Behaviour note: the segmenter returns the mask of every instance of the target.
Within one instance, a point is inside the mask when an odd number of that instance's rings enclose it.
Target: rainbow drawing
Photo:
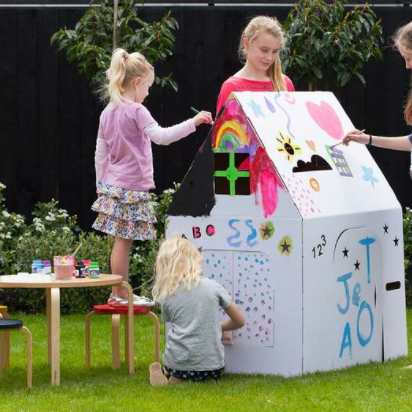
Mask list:
[[[249,141],[246,133],[244,129],[238,122],[234,121],[227,121],[222,124],[222,126],[218,129],[215,145],[216,148],[222,150],[235,149],[249,145]]]

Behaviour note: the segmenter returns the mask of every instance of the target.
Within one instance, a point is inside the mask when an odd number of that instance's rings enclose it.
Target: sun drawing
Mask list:
[[[293,143],[292,139],[289,137],[284,137],[280,131],[279,133],[280,138],[279,136],[275,139],[281,144],[277,147],[278,152],[284,152],[287,160],[291,162],[295,155],[299,153],[302,153],[302,150],[300,146]]]

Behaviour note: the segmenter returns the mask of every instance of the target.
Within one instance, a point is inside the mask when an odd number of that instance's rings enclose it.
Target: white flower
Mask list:
[[[63,229],[61,230],[69,232],[71,231],[69,227],[65,226],[61,228]]]
[[[45,217],[45,221],[46,220],[51,222],[56,220],[56,218],[54,214],[51,213]]]
[[[35,230],[41,232],[45,229],[45,227],[39,218],[35,218],[34,220],[33,218],[33,222],[35,226]]]
[[[0,233],[0,239],[5,239],[5,235],[6,236],[4,233]]]
[[[58,217],[62,217],[65,218],[69,217],[69,216],[66,210],[62,209],[59,209],[58,212],[59,212]]]
[[[0,190],[2,190],[6,188],[6,186],[4,184],[0,183]]]
[[[3,211],[3,216],[7,218],[11,216],[10,213],[6,212],[8,211]]]
[[[7,234],[5,236],[6,239],[11,239],[11,237],[12,237],[10,232],[7,232]]]

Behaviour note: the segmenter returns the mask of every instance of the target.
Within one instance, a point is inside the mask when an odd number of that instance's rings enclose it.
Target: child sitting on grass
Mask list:
[[[174,237],[163,242],[159,250],[155,267],[155,283],[152,291],[154,300],[161,304],[163,322],[171,322],[167,330],[166,347],[163,356],[163,369],[159,362],[150,365],[150,382],[152,386],[160,386],[179,383],[188,380],[200,382],[210,379],[218,380],[224,372],[224,349],[222,343],[222,332],[231,331],[241,328],[245,323],[245,318],[224,288],[217,282],[202,276],[203,262],[203,257],[193,244],[184,238]],[[230,319],[223,323],[219,322],[219,307],[222,307]]]

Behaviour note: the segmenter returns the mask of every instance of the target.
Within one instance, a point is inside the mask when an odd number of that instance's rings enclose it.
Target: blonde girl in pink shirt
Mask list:
[[[231,93],[243,91],[296,91],[292,82],[282,71],[281,62],[279,55],[281,50],[284,46],[284,34],[281,25],[276,19],[265,16],[256,16],[247,25],[241,35],[239,46],[239,56],[244,65],[237,73],[230,77],[223,83],[218,97],[216,114],[218,114]]]
[[[203,123],[212,123],[211,113],[202,111],[192,118],[171,127],[161,128],[142,103],[148,95],[155,78],[153,67],[142,54],[135,52],[130,54],[119,48],[113,52],[110,68],[107,72],[108,83],[105,90],[107,98],[111,101],[101,114],[95,154],[96,180],[98,197],[91,209],[99,213],[93,228],[115,237],[110,263],[112,273],[122,275],[125,281],[129,279],[129,253],[134,240],[147,240],[154,239],[156,235],[155,227],[156,219],[150,200],[149,190],[155,187],[153,177],[153,164],[151,142],[161,145],[167,145],[184,137],[195,131],[197,126]],[[108,302],[114,306],[127,304],[127,294],[123,287],[114,287]],[[136,296],[133,303],[150,305],[152,303]]]

